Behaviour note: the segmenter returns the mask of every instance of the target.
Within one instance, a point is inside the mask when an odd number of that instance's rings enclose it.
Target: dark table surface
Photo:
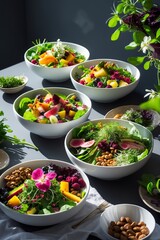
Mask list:
[[[7,124],[11,126],[14,134],[20,138],[25,138],[26,141],[34,143],[39,149],[39,152],[32,149],[16,146],[11,146],[10,144],[2,145],[0,146],[10,155],[10,162],[9,167],[23,161],[34,159],[57,159],[66,161],[70,162],[65,152],[64,145],[64,138],[56,139],[46,139],[38,136],[29,132],[22,126],[17,122],[13,112],[13,103],[16,98],[21,94],[26,91],[37,88],[48,87],[59,87],[74,88],[70,80],[62,83],[54,83],[40,78],[30,71],[26,65],[24,61],[20,63],[0,71],[0,76],[19,75],[24,75],[28,76],[29,80],[27,85],[24,90],[19,93],[15,94],[6,94],[0,91],[0,109],[3,110],[5,117],[7,120]],[[93,177],[88,176],[90,181],[91,186],[97,189],[101,196],[109,202],[113,204],[124,203],[130,203],[140,205],[146,208],[154,215],[156,222],[160,224],[160,214],[154,211],[144,204],[139,195],[138,188],[139,188],[138,181],[143,173],[152,173],[157,175],[160,174],[160,143],[157,138],[157,137],[160,132],[160,128],[159,126],[153,131],[154,141],[154,146],[152,155],[150,159],[146,165],[141,169],[137,172],[131,175],[121,179],[109,181],[97,179]],[[125,97],[115,102],[111,103],[97,103],[92,101],[92,110],[89,119],[103,118],[106,113],[113,108],[123,105],[138,104],[143,101],[144,89],[142,90],[141,86],[142,85],[138,86],[132,93]],[[88,239],[97,239],[92,236]],[[0,174],[4,171],[1,169]]]

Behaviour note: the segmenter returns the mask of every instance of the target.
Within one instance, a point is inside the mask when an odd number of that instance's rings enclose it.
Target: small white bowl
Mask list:
[[[14,76],[20,79],[23,79],[24,83],[21,85],[16,87],[8,88],[1,88],[0,86],[0,90],[8,94],[12,94],[20,92],[22,89],[23,91],[23,89],[26,85],[28,81],[28,77],[22,75],[18,76]]]
[[[93,177],[105,180],[117,180],[132,174],[142,168],[148,161],[149,160],[152,153],[153,147],[153,136],[151,132],[146,128],[141,125],[134,123],[130,124],[131,122],[125,120],[115,119],[96,119],[91,121],[94,125],[100,122],[102,123],[117,122],[119,125],[129,129],[131,129],[133,125],[136,127],[143,138],[149,138],[151,146],[151,148],[148,153],[148,155],[139,161],[130,164],[119,166],[100,166],[92,164],[86,162],[81,160],[71,153],[70,148],[71,150],[70,143],[71,139],[73,138],[73,134],[76,128],[86,125],[89,122],[85,122],[71,129],[67,134],[65,138],[65,143],[64,141],[65,149],[66,153],[69,158],[71,162],[83,170],[84,172]]]
[[[10,157],[9,156],[4,150],[0,149],[0,170],[1,170],[7,167],[10,161]]]
[[[70,76],[70,72],[74,65],[60,68],[53,68],[36,65],[30,62],[27,58],[28,52],[32,50],[33,49],[37,48],[37,45],[35,45],[27,50],[24,55],[25,62],[29,69],[37,75],[44,79],[48,80],[52,82],[58,82],[56,83],[63,82],[69,80]],[[62,42],[63,44],[68,46],[78,52],[82,55],[84,55],[86,60],[88,60],[90,55],[90,53],[87,48],[75,43],[66,42]],[[55,44],[58,42],[49,42]]]
[[[33,169],[33,170],[47,165],[51,163],[56,165],[59,166],[68,168],[69,167],[73,169],[77,169],[78,171],[81,175],[86,184],[86,193],[83,199],[74,207],[66,211],[48,214],[23,214],[10,208],[4,204],[0,202],[0,208],[9,218],[13,219],[18,222],[29,225],[34,226],[47,226],[63,222],[71,218],[79,212],[86,203],[86,200],[89,192],[90,186],[90,184],[88,178],[83,171],[71,164],[63,161],[51,159],[40,159],[38,160],[34,160],[26,161],[22,163],[15,165],[12,167],[6,170],[0,177],[0,187],[1,189],[4,185],[4,177],[20,167],[29,167]]]
[[[101,215],[100,220],[100,226],[107,239],[112,240],[117,240],[117,238],[111,236],[108,232],[108,228],[110,224],[111,221],[116,221],[116,222],[122,217],[128,217],[132,219],[132,221],[139,222],[144,222],[148,228],[149,229],[149,233],[145,238],[144,236],[143,240],[149,239],[153,232],[155,228],[155,220],[153,216],[149,211],[142,207],[137,205],[129,204],[118,204],[116,205],[112,205],[106,209],[105,210]]]
[[[46,88],[50,93],[55,94],[57,93],[67,95],[74,93],[79,99],[80,101],[88,107],[88,111],[82,116],[78,119],[66,122],[60,123],[46,124],[42,123],[32,122],[28,120],[25,120],[18,112],[19,102],[20,104],[21,99],[25,98],[26,97],[33,99],[39,94],[46,95],[46,93],[45,89],[38,89],[32,90],[29,91],[22,94],[14,101],[13,106],[13,110],[16,117],[20,124],[29,131],[42,137],[47,138],[59,138],[65,136],[70,129],[83,122],[87,120],[90,114],[92,106],[91,100],[84,94],[73,89],[66,88],[48,87],[50,88]]]
[[[103,102],[105,103],[112,102],[126,96],[127,95],[133,91],[137,86],[139,82],[140,74],[140,72],[137,67],[133,66],[133,65],[123,61],[112,59],[92,59],[94,60],[89,60],[83,63],[77,64],[79,65],[74,66],[70,73],[70,77],[73,85],[77,90],[82,92],[89,96],[91,100],[93,100],[97,102]],[[92,87],[81,84],[77,81],[77,76],[81,76],[83,73],[81,69],[79,69],[79,66],[82,65],[86,68],[99,64],[101,61],[105,61],[114,63],[118,65],[118,66],[128,70],[135,78],[135,82],[131,83],[126,86],[114,88],[102,88]]]
[[[122,105],[124,106],[120,106],[113,109],[109,111],[105,114],[104,118],[115,118],[115,115],[119,114],[123,114],[128,110],[132,109],[138,111],[136,110],[140,111],[144,110],[142,109],[137,105]],[[151,125],[145,126],[146,127],[150,130],[154,130],[160,123],[160,114],[157,112],[153,110],[148,110],[153,114],[153,118],[151,123],[149,124]],[[118,118],[121,119],[121,117]]]

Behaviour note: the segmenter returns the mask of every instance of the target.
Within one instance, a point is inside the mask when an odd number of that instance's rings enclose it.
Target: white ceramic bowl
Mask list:
[[[82,200],[74,207],[69,210],[66,211],[49,214],[31,214],[29,215],[20,213],[8,207],[2,203],[0,201],[0,208],[6,215],[12,219],[16,220],[18,222],[29,225],[34,226],[46,226],[55,224],[63,222],[71,218],[79,212],[82,208],[85,205],[88,194],[89,193],[90,185],[88,178],[83,171],[71,164],[63,161],[51,159],[41,159],[39,160],[32,160],[23,162],[12,167],[5,171],[0,177],[0,188],[4,186],[4,177],[9,174],[14,170],[20,167],[30,167],[33,169],[40,168],[49,164],[52,163],[62,167],[77,169],[80,173],[86,184],[86,194]]]
[[[24,89],[24,88],[26,85],[28,81],[28,77],[22,75],[20,76],[14,76],[21,79],[23,79],[24,83],[21,85],[16,87],[8,88],[0,88],[0,90],[8,94],[12,94],[17,93]]]
[[[93,100],[97,102],[103,102],[105,103],[112,102],[126,96],[127,95],[133,91],[137,86],[139,82],[140,74],[140,72],[137,67],[133,66],[133,65],[123,61],[112,59],[92,59],[94,60],[89,60],[83,63],[77,64],[79,65],[74,66],[70,73],[70,76],[72,83],[76,89],[84,93],[89,96],[91,100]],[[79,66],[82,65],[87,68],[91,66],[95,66],[97,64],[101,62],[102,61],[106,61],[114,63],[118,65],[118,66],[128,70],[134,76],[136,80],[132,83],[122,87],[112,88],[102,88],[92,87],[81,84],[77,81],[77,73],[80,77],[83,73],[81,69],[79,69]]]
[[[83,116],[78,119],[66,122],[60,123],[48,124],[32,122],[28,120],[26,120],[17,112],[19,104],[21,100],[22,99],[26,97],[33,99],[39,94],[46,95],[46,91],[43,89],[37,89],[26,92],[22,94],[14,101],[13,106],[13,110],[16,117],[20,124],[21,124],[28,130],[33,133],[45,138],[59,138],[65,136],[68,131],[72,128],[81,123],[87,120],[91,111],[92,103],[91,105],[91,100],[84,94],[76,90],[67,88],[49,87],[50,88],[46,88],[50,93],[54,94],[58,93],[61,94],[68,95],[74,92],[81,102],[87,106],[88,106],[88,110]]]
[[[105,210],[101,215],[100,220],[100,226],[107,239],[111,240],[115,240],[118,239],[113,237],[107,232],[111,221],[118,221],[120,217],[129,217],[133,220],[131,221],[140,222],[144,222],[148,228],[149,229],[149,233],[145,238],[144,236],[143,240],[149,239],[155,228],[155,220],[153,216],[149,211],[142,207],[137,205],[129,204],[119,204],[115,205],[112,205]]]
[[[71,162],[82,169],[83,171],[89,175],[100,179],[109,180],[114,180],[122,178],[132,174],[137,171],[145,165],[149,159],[151,155],[153,147],[153,137],[151,132],[146,128],[141,125],[134,123],[132,123],[138,130],[142,137],[146,137],[150,139],[151,147],[151,148],[147,156],[141,160],[137,162],[131,164],[120,166],[100,166],[91,164],[83,161],[79,159],[74,155],[71,153],[70,148],[70,142],[73,137],[73,132],[75,128],[86,124],[87,123],[83,123],[81,124],[68,132],[65,138],[65,150]],[[130,122],[125,120],[113,119],[97,119],[90,121],[95,124],[99,122],[105,123],[114,122],[118,122],[120,125],[125,127],[129,129],[131,128]]]
[[[107,118],[116,118],[114,117],[118,114],[123,114],[128,110],[132,109],[136,111],[138,111],[136,110],[140,111],[144,110],[142,109],[137,105],[122,105],[124,106],[120,106],[113,109],[106,113],[104,117]],[[152,113],[153,117],[152,122],[146,127],[150,130],[152,130],[156,128],[160,123],[160,114],[157,112],[153,110],[148,110]],[[119,119],[121,118],[120,116]]]
[[[0,149],[0,170],[1,170],[7,167],[10,161],[10,157],[9,156],[4,150]]]
[[[53,68],[36,65],[30,62],[27,58],[27,53],[33,49],[37,47],[37,45],[35,45],[27,50],[24,55],[24,57],[26,64],[31,71],[37,75],[44,79],[46,79],[52,82],[58,82],[56,83],[67,81],[70,77],[70,73],[71,69],[75,66],[70,66],[59,68]],[[63,44],[68,46],[78,52],[85,56],[85,59],[88,60],[90,55],[90,53],[87,48],[75,43],[66,42],[62,42]],[[54,44],[57,42],[50,42]]]

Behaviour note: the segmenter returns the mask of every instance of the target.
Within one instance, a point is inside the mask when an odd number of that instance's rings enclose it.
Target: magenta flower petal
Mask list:
[[[46,178],[45,182],[38,182],[35,184],[38,189],[44,192],[48,191],[49,187],[50,189],[51,184],[50,180],[47,180]]]
[[[43,178],[44,173],[42,169],[40,168],[35,169],[32,173],[32,179],[34,180],[38,180],[42,178]]]
[[[47,179],[51,180],[55,178],[56,178],[57,174],[54,172],[50,172],[45,175],[45,179]]]

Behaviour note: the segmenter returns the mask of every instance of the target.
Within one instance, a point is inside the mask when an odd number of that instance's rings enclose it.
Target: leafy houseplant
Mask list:
[[[143,64],[144,69],[147,70],[154,65],[157,71],[157,84],[154,86],[156,90],[150,89],[152,90],[146,90],[148,94],[144,95],[149,97],[149,100],[141,104],[140,106],[145,109],[151,109],[155,110],[160,113],[160,7],[151,0],[120,0],[113,10],[112,15],[107,22],[108,27],[113,28],[117,27],[111,36],[111,40],[114,41],[118,40],[121,34],[128,31],[132,34],[133,41],[128,44],[125,48],[127,50],[133,50],[138,48],[138,53],[143,53],[139,56],[133,57],[129,57],[127,61],[136,66]]]

